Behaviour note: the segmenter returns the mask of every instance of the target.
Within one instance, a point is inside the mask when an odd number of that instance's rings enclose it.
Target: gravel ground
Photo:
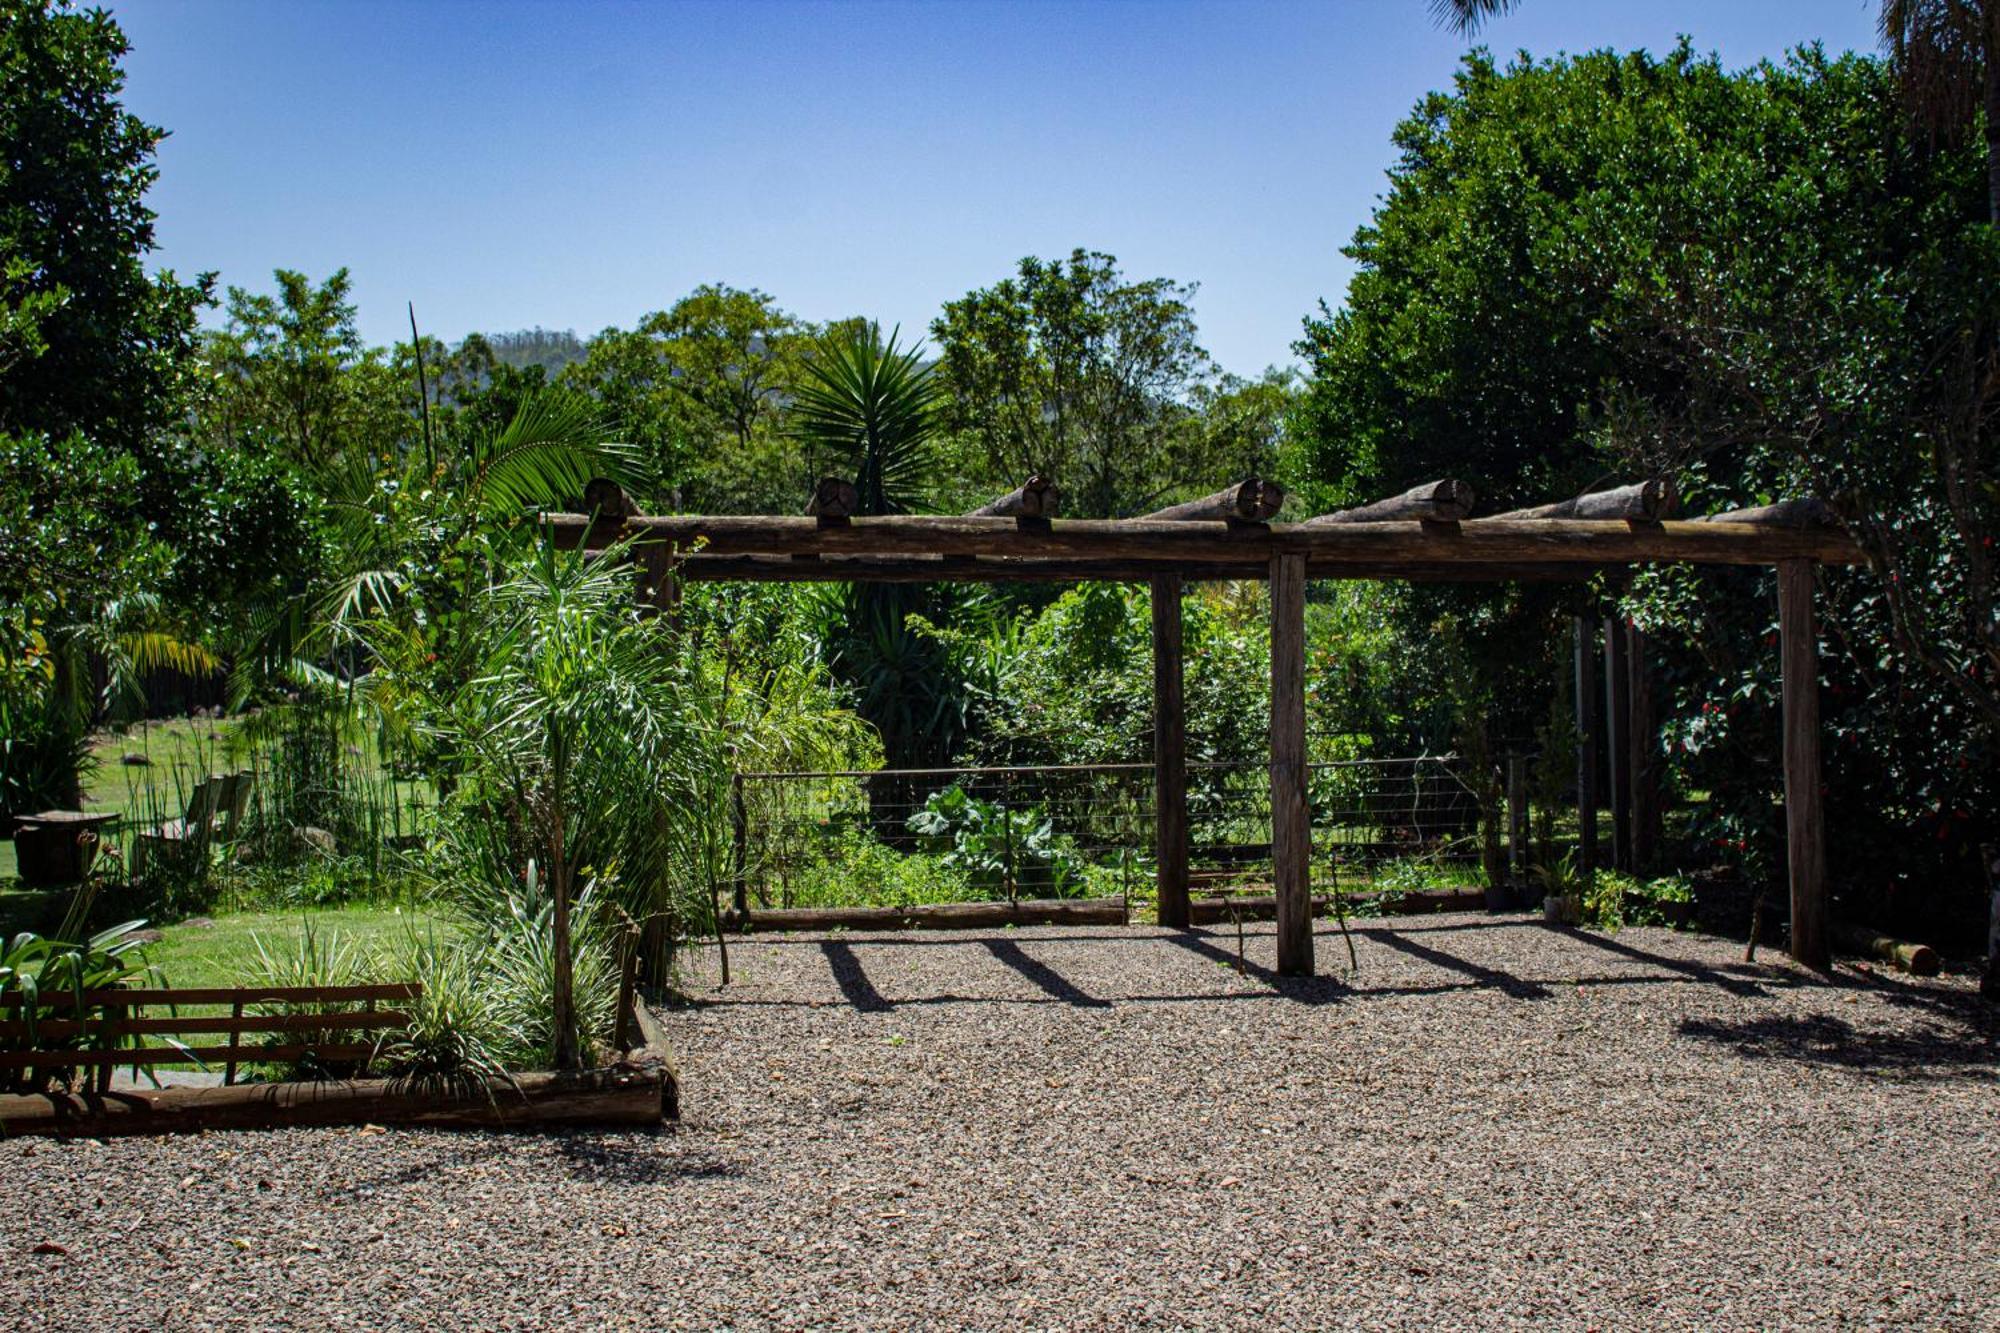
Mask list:
[[[1049,928],[970,935],[789,937],[738,942],[735,985],[662,1015],[684,1052],[686,1124],[666,1133],[495,1136],[352,1129],[73,1144],[0,1143],[13,1196],[0,1218],[0,1327],[185,1328],[829,1327],[2000,1328],[2000,1021],[1962,979],[1920,984],[1843,969],[1832,982],[1740,960],[1741,945],[1641,928],[1606,939],[1509,919],[1463,916],[1360,923],[1355,976],[1337,934],[1320,934],[1319,961],[1340,979],[1277,982],[1268,927],[1254,929],[1239,973],[1233,934]]]

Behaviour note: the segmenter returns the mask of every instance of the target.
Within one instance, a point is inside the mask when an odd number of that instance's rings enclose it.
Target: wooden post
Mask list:
[[[1809,559],[1789,559],[1778,562],[1783,707],[1785,800],[1791,911],[1790,954],[1803,965],[1823,970],[1830,966],[1826,870],[1820,778],[1820,749],[1815,630],[1813,616],[1814,562]]]
[[[1657,703],[1649,664],[1647,635],[1636,625],[1627,625],[1630,714],[1628,759],[1631,789],[1631,843],[1632,869],[1643,872],[1654,865],[1661,834],[1663,816],[1660,791],[1659,722]]]
[[[1529,861],[1527,844],[1529,823],[1527,803],[1527,760],[1520,753],[1507,756],[1506,796],[1508,808],[1508,865],[1510,878],[1517,883],[1525,878]]]
[[[1612,866],[1628,873],[1633,867],[1631,852],[1631,774],[1628,759],[1630,744],[1630,687],[1625,626],[1622,618],[1614,615],[1604,618],[1606,772],[1608,793],[1612,814]]]
[[[1990,999],[2000,999],[2000,849],[1990,844],[1982,846],[1980,854],[1989,894],[1989,922],[1988,955],[1981,988],[1983,995]]]
[[[1578,824],[1577,869],[1587,883],[1597,864],[1598,772],[1597,767],[1598,721],[1597,717],[1596,660],[1593,625],[1590,617],[1576,616],[1573,623],[1577,752],[1577,782],[1576,805]]]
[[[1189,928],[1188,834],[1185,756],[1185,704],[1183,670],[1182,579],[1177,573],[1153,576],[1150,585],[1154,661],[1154,771],[1157,914],[1160,925],[1176,929]]]
[[[1284,976],[1310,976],[1314,968],[1314,948],[1311,927],[1310,873],[1311,839],[1306,795],[1304,602],[1305,598],[1305,563],[1302,555],[1288,554],[1273,557],[1271,571],[1271,725],[1270,762],[1273,868],[1277,924],[1277,971]]]

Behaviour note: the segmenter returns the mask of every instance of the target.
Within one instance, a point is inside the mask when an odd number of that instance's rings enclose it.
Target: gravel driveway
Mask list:
[[[1642,928],[1603,938],[1506,918],[1462,916],[1358,923],[1356,975],[1336,932],[1319,936],[1320,981],[1276,982],[1268,927],[1252,928],[1241,973],[1233,934],[1051,928],[970,935],[781,937],[737,942],[735,984],[663,1015],[684,1052],[686,1124],[676,1132],[507,1137],[423,1132],[313,1131],[80,1144],[0,1143],[10,1202],[0,1213],[0,1327],[141,1328],[854,1327],[2000,1328],[2000,1024],[1963,979],[1921,984],[1843,969],[1831,983],[1776,965],[1742,966],[1740,945]]]

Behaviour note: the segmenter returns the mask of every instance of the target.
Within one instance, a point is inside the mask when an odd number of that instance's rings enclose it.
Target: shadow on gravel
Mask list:
[[[1547,999],[1550,993],[1543,985],[1523,979],[1503,970],[1477,964],[1430,945],[1404,938],[1400,931],[1375,927],[1357,928],[1353,933],[1444,969],[1462,974],[1485,986],[1496,987],[1512,998],[1528,1000]]]
[[[820,946],[834,978],[847,1002],[858,1011],[866,1013],[888,1012],[894,1007],[879,991],[870,980],[851,946],[843,941],[821,941]]]
[[[1111,1002],[1088,994],[1049,965],[1028,955],[1016,942],[1009,940],[988,940],[985,945],[992,956],[1034,984],[1053,999],[1076,1007],[1093,1008],[1111,1008]]]
[[[556,1152],[568,1165],[573,1178],[629,1185],[651,1185],[670,1181],[737,1178],[744,1174],[739,1166],[713,1157],[690,1157],[661,1150],[660,1145],[671,1141],[648,1133],[633,1140],[606,1138],[561,1140]]]
[[[1680,1024],[1681,1035],[1727,1047],[1743,1058],[1792,1060],[1815,1065],[1896,1071],[1913,1074],[2000,1082],[2000,1044],[1992,1034],[1975,1030],[1871,1031],[1832,1016],[1815,1015],[1799,1017],[1772,1016],[1731,1022],[1689,1018]]]
[[[1572,940],[1625,958],[1678,972],[1694,980],[1718,986],[1740,997],[1764,997],[1770,994],[1763,984],[1736,976],[1707,965],[1647,951],[1609,937],[1572,927],[1543,927],[1555,930]]]
[[[1283,976],[1259,963],[1241,958],[1233,951],[1216,944],[1210,936],[1198,929],[1158,937],[1198,955],[1240,970],[1243,975],[1257,979],[1283,997],[1305,1004],[1324,1004],[1337,1002],[1349,993],[1349,988],[1339,981],[1325,975],[1297,978]]]

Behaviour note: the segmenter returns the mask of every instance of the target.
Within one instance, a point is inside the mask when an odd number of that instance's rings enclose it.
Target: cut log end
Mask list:
[[[1007,517],[1033,519],[1046,519],[1054,517],[1058,509],[1060,492],[1051,480],[1039,474],[1031,477],[1018,488],[970,512],[969,517]]]
[[[1280,511],[1286,497],[1286,490],[1276,482],[1254,477],[1205,497],[1165,508],[1145,516],[1149,519],[1163,521],[1226,521],[1244,523],[1266,523]]]
[[[642,516],[639,506],[616,482],[606,478],[594,478],[585,484],[584,501],[586,511],[597,515],[600,519],[615,520]]]
[[[848,518],[855,514],[859,506],[858,490],[854,483],[838,477],[824,477],[816,483],[813,495],[806,508],[807,515],[822,518]]]
[[[1306,521],[1308,525],[1330,525],[1411,520],[1442,523],[1454,523],[1469,517],[1476,501],[1474,489],[1458,479],[1449,478],[1415,486],[1401,495],[1367,505],[1318,516]]]

